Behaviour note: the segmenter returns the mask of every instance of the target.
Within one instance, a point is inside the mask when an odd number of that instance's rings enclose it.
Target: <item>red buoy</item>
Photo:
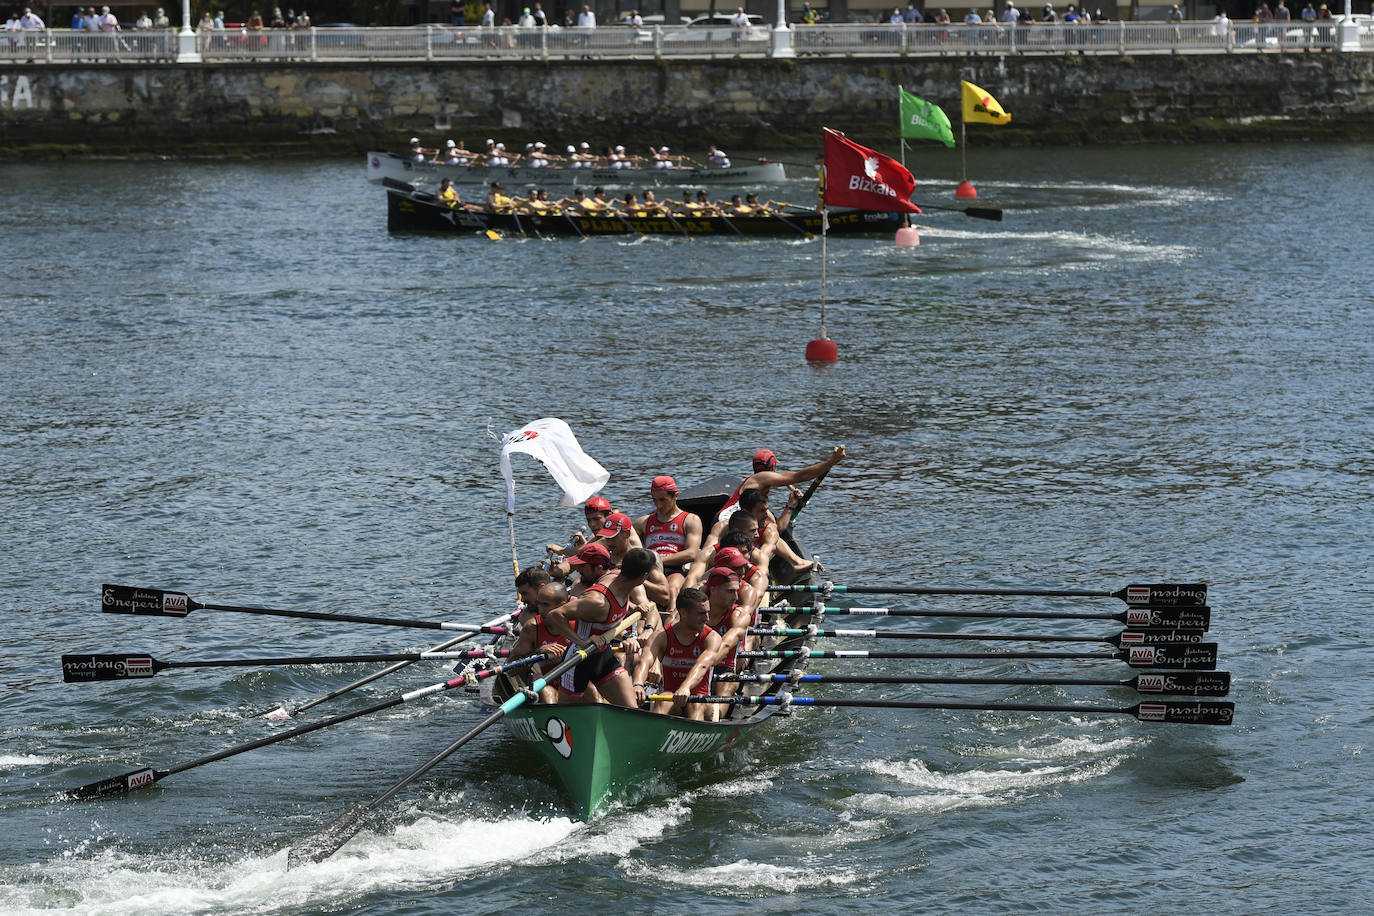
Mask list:
[[[977,198],[978,194],[974,186],[969,181],[964,180],[957,187],[955,193],[956,198]]]
[[[835,341],[827,337],[823,337],[809,342],[806,347],[805,356],[806,360],[820,362],[834,362],[838,360],[838,349]]]

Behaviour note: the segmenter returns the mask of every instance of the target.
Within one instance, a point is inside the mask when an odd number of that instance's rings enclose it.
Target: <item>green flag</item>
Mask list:
[[[941,141],[949,148],[956,145],[949,119],[940,108],[909,93],[899,86],[901,129],[900,135],[904,138],[930,139]]]

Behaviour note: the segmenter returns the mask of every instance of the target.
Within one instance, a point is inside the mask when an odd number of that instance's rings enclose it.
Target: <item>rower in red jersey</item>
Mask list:
[[[744,639],[751,621],[751,615],[738,605],[739,579],[732,569],[718,567],[711,570],[706,579],[709,610],[707,625],[721,637],[721,646],[714,661],[713,674],[735,673],[737,664],[736,654]],[[713,677],[712,696],[733,696],[740,687],[738,682],[720,682]],[[707,716],[713,721],[719,719],[722,704],[709,704],[711,709]]]
[[[664,475],[653,478],[649,492],[656,510],[634,521],[634,529],[646,547],[659,555],[669,591],[667,607],[675,607],[677,593],[682,588],[688,567],[696,557],[702,538],[701,520],[693,513],[679,508],[677,501],[678,492],[674,477]]]
[[[568,602],[568,591],[559,583],[549,582],[539,589],[532,610],[536,611],[523,626],[520,636],[511,649],[510,659],[521,659],[539,651],[554,662],[562,658],[569,645],[569,639],[550,633],[542,616]],[[568,698],[565,702],[581,702],[580,695],[573,695],[569,689],[547,684],[540,692],[540,701],[551,705],[560,701],[560,693],[566,693]],[[540,676],[541,665],[537,664],[532,669],[536,678]]]
[[[840,445],[833,448],[831,457],[797,471],[778,471],[778,459],[774,452],[766,448],[757,449],[753,457],[753,473],[742,481],[719,511],[716,518],[727,517],[733,511],[741,493],[746,489],[757,488],[766,492],[773,487],[789,486],[814,479],[827,472],[846,456],[845,446]]]
[[[609,551],[603,543],[594,542],[584,546],[577,554],[568,561],[570,568],[578,573],[579,581],[569,589],[569,595],[573,598],[579,597],[615,567]]]
[[[605,520],[601,528],[595,531],[597,542],[602,543],[608,548],[613,565],[619,566],[627,552],[632,549],[643,547],[639,534],[635,529],[632,520],[624,513],[611,513]],[[663,612],[672,606],[668,580],[657,564],[644,584],[646,594]]]
[[[708,715],[707,704],[689,702],[689,696],[708,696],[710,687],[712,663],[720,649],[720,635],[708,625],[709,603],[707,595],[699,589],[683,588],[677,596],[677,621],[656,634],[641,657],[634,675],[635,694],[640,703],[644,702],[651,669],[657,661],[662,667],[662,692],[674,694],[671,701],[654,701],[650,711],[701,720]]]
[[[550,612],[545,618],[551,635],[567,637],[572,645],[596,650],[573,669],[573,690],[585,690],[588,684],[595,684],[607,702],[627,708],[636,705],[633,682],[614,652],[610,650],[605,634],[635,609],[644,615],[646,634],[651,634],[660,621],[658,611],[645,595],[641,586],[656,566],[654,554],[642,548],[628,550],[618,571],[609,573],[576,599]],[[586,551],[598,545],[587,545]]]
[[[595,537],[613,511],[611,504],[605,497],[595,496],[586,501],[583,507],[586,524],[585,529],[580,528],[571,535],[568,546],[563,546],[551,543],[545,546],[550,559],[549,572],[555,578],[566,578],[570,573],[566,558],[570,551],[574,553],[579,550]],[[642,546],[636,537],[628,546]],[[619,556],[624,554],[624,549],[619,550]]]
[[[722,546],[716,551],[715,568],[729,568],[738,576],[740,583],[738,602],[750,615],[751,625],[756,624],[758,619],[758,609],[767,595],[768,575],[763,568],[752,563],[743,551],[734,546]]]

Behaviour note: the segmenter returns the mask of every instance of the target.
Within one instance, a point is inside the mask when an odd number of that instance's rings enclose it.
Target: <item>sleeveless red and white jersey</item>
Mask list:
[[[675,692],[686,678],[700,656],[705,650],[707,639],[712,630],[706,626],[691,644],[683,645],[676,636],[676,627],[669,627],[666,634],[667,644],[665,654],[661,661],[663,676],[663,692]],[[711,676],[709,671],[690,692],[692,696],[705,696],[709,692]]]
[[[715,665],[716,669],[733,671],[736,667],[737,661],[736,654],[740,647],[741,640],[728,649],[724,656],[717,661]],[[726,613],[718,623],[708,625],[724,640],[727,632],[731,629],[734,614],[738,607],[737,603]]]
[[[587,588],[586,593],[598,592],[604,595],[610,607],[610,611],[605,622],[577,621],[576,625],[578,637],[583,640],[587,640],[595,635],[604,633],[612,629],[628,615],[628,605],[618,602],[608,586],[597,583]]]
[[[649,515],[645,524],[644,547],[657,553],[661,556],[665,556],[680,552],[685,548],[686,541],[685,530],[685,523],[688,513],[683,510],[667,522],[660,521],[656,512]]]

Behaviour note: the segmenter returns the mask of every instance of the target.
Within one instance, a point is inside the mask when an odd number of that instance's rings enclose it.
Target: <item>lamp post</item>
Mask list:
[[[778,0],[776,21],[772,30],[772,56],[776,58],[791,58],[796,56],[792,44],[792,32],[789,28],[786,21],[786,12],[787,0]]]
[[[182,16],[183,24],[178,36],[178,52],[176,60],[179,63],[199,63],[203,60],[196,50],[196,40],[191,24],[190,0],[182,0]]]

